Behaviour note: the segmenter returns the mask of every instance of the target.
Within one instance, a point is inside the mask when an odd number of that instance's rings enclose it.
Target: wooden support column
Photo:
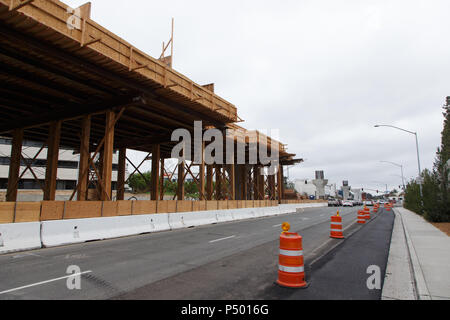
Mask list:
[[[57,176],[58,163],[59,153],[59,145],[60,141],[61,129],[62,121],[57,121],[50,124],[48,141],[47,143],[48,147],[47,152],[47,160],[45,178],[44,196],[43,201],[54,201],[56,196]]]
[[[164,200],[165,190],[164,186],[165,170],[165,159],[163,158],[161,158],[160,171],[160,196],[159,200]]]
[[[242,186],[241,184],[242,192],[242,199],[240,200],[248,200],[248,183],[247,185],[248,177],[248,169],[247,165],[243,164],[242,167],[242,176],[241,180]]]
[[[277,198],[279,203],[281,204],[281,200],[283,199],[283,184],[284,186],[283,180],[282,165],[280,165],[278,166],[277,179]]]
[[[202,144],[202,148],[201,153],[202,153],[201,158],[201,163],[199,167],[199,200],[206,200],[205,187],[205,153],[204,155],[205,147],[205,143],[203,140]]]
[[[160,171],[159,173],[160,167],[160,146],[159,144],[155,144],[152,148],[152,160],[151,181],[151,200],[158,200],[159,196],[159,177]]]
[[[262,166],[260,166],[258,171],[259,179],[259,199],[261,200],[265,200],[265,178],[264,171],[261,175],[260,171],[261,171],[265,168]]]
[[[113,154],[114,134],[115,114],[113,111],[109,111],[106,113],[105,134],[105,138],[103,151],[102,164],[102,180],[104,187],[103,192],[101,192],[100,199],[102,201],[110,201],[112,193],[111,183],[112,177],[112,170]]]
[[[216,177],[216,183],[215,187],[216,191],[216,195],[215,200],[222,200],[222,179],[223,181],[222,174],[222,165],[216,165],[215,175]]]
[[[10,161],[7,190],[6,201],[9,201],[13,202],[17,201],[17,194],[19,179],[20,169],[21,157],[23,138],[23,129],[16,129],[13,133]]]
[[[229,177],[230,183],[229,181],[230,187],[230,199],[228,200],[235,200],[236,198],[236,188],[235,179],[236,181],[235,174],[236,172],[235,167],[236,167],[234,164],[230,164],[232,165],[229,165]]]
[[[87,195],[89,180],[89,175],[84,173],[88,170],[89,164],[90,153],[89,152],[90,138],[91,120],[91,116],[89,115],[84,117],[81,124],[81,131],[80,152],[80,156],[78,178],[78,184],[79,186],[77,194],[77,201],[83,201],[87,200]]]
[[[206,175],[206,194],[207,200],[212,200],[213,196],[213,165],[207,165],[206,170],[207,170]]]
[[[124,200],[125,196],[125,182],[126,162],[126,148],[120,148],[119,151],[118,167],[117,186],[117,194],[116,198],[118,201],[123,200]]]
[[[259,167],[258,165],[254,165],[253,168],[253,199],[258,201],[259,197],[258,193],[259,189],[259,177],[258,170],[259,172]]]
[[[185,162],[183,158],[183,161],[179,164],[178,165],[178,171],[177,190],[177,200],[184,200],[185,192],[184,184],[185,172]],[[185,154],[181,155],[184,156],[184,155]]]

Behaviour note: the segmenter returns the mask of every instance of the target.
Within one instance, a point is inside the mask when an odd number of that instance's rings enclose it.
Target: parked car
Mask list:
[[[331,198],[329,199],[328,200],[328,207],[336,207],[340,206],[340,204],[339,200]]]
[[[354,205],[352,200],[343,200],[342,202],[342,206],[345,207],[353,207]]]

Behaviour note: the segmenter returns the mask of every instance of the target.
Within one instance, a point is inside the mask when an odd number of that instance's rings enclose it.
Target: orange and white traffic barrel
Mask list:
[[[331,231],[330,236],[331,238],[340,239],[344,239],[343,233],[342,218],[339,214],[339,211],[338,211],[336,216],[332,216],[331,219]]]
[[[364,207],[364,211],[363,209],[365,215],[365,219],[368,220],[370,220],[370,209],[368,207]]]
[[[296,233],[288,233],[284,224],[283,228],[285,231],[280,236],[279,268],[277,284],[284,287],[293,288],[303,288],[307,286],[305,279],[304,261],[302,241],[302,237]]]
[[[365,212],[361,210],[358,210],[358,218],[357,223],[360,224],[365,224],[366,222],[365,216]]]

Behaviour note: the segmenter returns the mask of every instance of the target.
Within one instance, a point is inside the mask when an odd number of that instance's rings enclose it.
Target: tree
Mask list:
[[[419,186],[415,181],[411,181],[408,185],[405,192],[405,207],[417,213],[422,215],[428,220],[432,222],[450,222],[449,168],[447,164],[450,158],[450,97],[447,97],[447,102],[444,108],[444,126],[441,139],[441,146],[437,149],[436,157],[432,171],[426,169],[421,174],[423,181],[423,197],[421,198],[419,192]]]
[[[149,171],[142,174],[136,173],[130,176],[128,183],[129,185],[132,189],[134,193],[142,193],[149,192],[150,190],[149,186],[146,181],[150,181],[151,177],[151,172]]]

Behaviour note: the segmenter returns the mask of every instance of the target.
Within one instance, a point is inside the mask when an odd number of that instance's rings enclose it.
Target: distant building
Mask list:
[[[59,154],[57,176],[57,190],[74,190],[77,184],[78,176],[79,158],[79,154],[74,154],[73,150],[62,147],[60,147]],[[32,173],[28,170],[21,179],[18,186],[18,190],[40,190],[45,181],[45,173],[47,161],[47,148],[44,148],[36,159],[32,162],[31,167],[40,182],[36,181]],[[11,138],[0,137],[0,189],[7,189],[9,171],[11,147]],[[37,154],[42,146],[42,144],[37,142],[23,141],[22,152],[28,162]],[[118,155],[116,152],[113,156],[112,189],[116,191],[117,183],[118,159]],[[20,172],[22,173],[26,167],[25,163],[22,159]]]
[[[295,185],[295,189],[300,195],[305,196],[305,195],[309,197],[312,196],[316,197],[317,190],[316,186],[312,183],[312,180],[304,179],[296,179],[294,183]]]

